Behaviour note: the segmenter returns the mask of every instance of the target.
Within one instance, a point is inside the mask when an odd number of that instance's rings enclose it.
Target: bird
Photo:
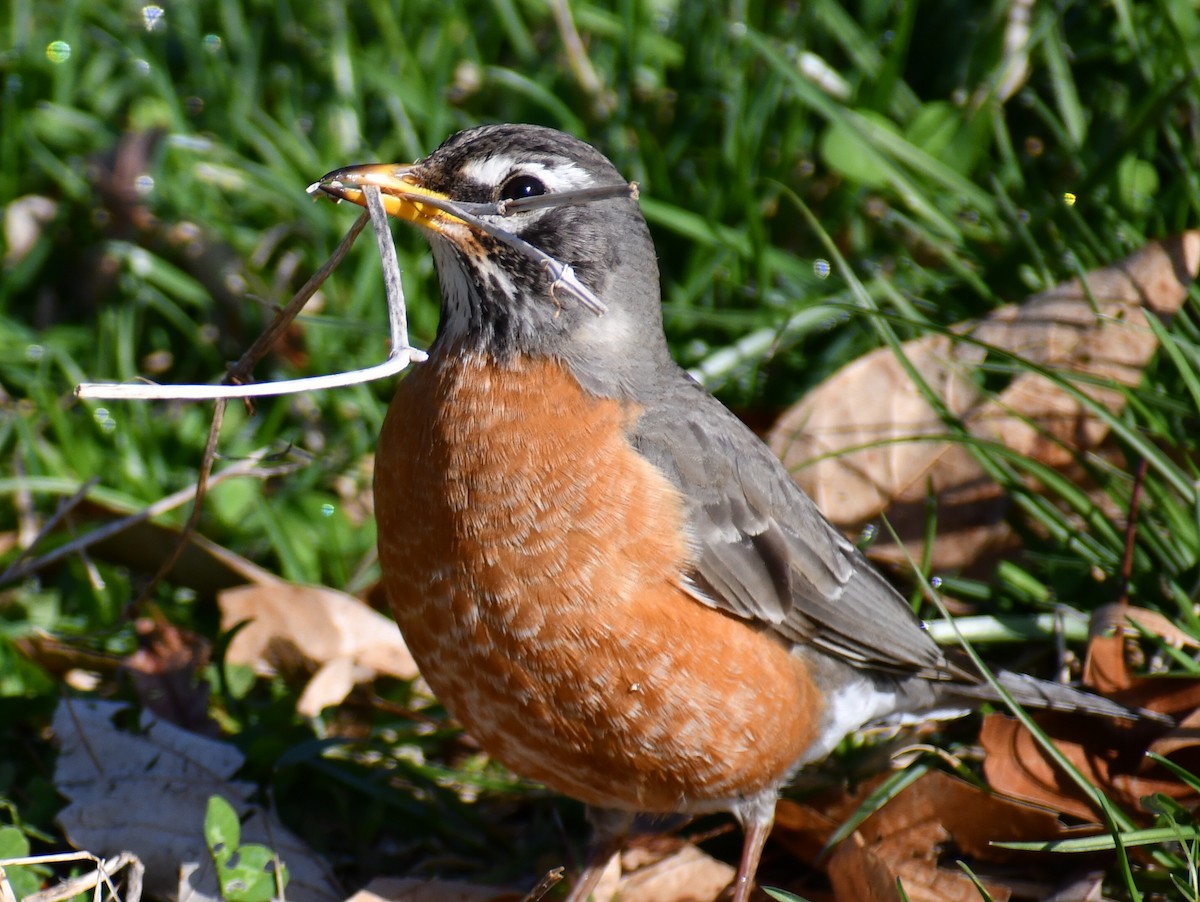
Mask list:
[[[399,380],[378,440],[374,490],[382,582],[406,642],[434,694],[488,754],[515,772],[585,803],[595,832],[591,852],[568,900],[585,902],[639,815],[730,813],[743,827],[744,843],[733,886],[733,902],[748,902],[781,788],[804,766],[822,760],[851,732],[874,722],[957,715],[998,696],[991,683],[936,645],[904,597],[822,513],[760,439],[673,360],[665,337],[655,248],[635,192],[603,153],[576,137],[542,126],[498,123],[461,130],[417,163],[350,166],[326,174],[313,188],[335,199],[365,204],[365,187],[379,188],[389,214],[416,225],[428,240],[440,288],[440,319],[428,356]],[[1020,704],[1130,718],[1126,707],[1066,686],[1000,670],[997,679]]]

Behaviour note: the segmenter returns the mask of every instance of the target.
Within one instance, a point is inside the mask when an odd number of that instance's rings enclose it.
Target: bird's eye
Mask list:
[[[500,197],[501,201],[508,201],[544,195],[546,192],[546,188],[542,181],[532,176],[526,175],[517,175],[505,182],[501,188]]]

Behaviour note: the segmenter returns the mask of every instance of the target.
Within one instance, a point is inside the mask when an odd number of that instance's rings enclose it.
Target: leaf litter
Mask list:
[[[1200,230],[1150,243],[1124,260],[995,311],[989,316],[902,343],[907,360],[973,438],[996,443],[1042,464],[1070,472],[1076,454],[1098,450],[1108,435],[1108,425],[1086,402],[1048,374],[1059,376],[1096,404],[1115,414],[1125,406],[1122,388],[1136,385],[1159,345],[1147,317],[1169,321],[1185,301],[1200,264]],[[854,534],[883,514],[906,544],[903,550],[881,535],[868,550],[872,557],[892,564],[925,559],[924,535],[931,492],[937,502],[939,534],[927,557],[934,569],[964,568],[1012,546],[1015,538],[1006,520],[1007,499],[962,441],[957,440],[893,351],[885,346],[845,366],[780,416],[767,441],[819,507],[839,526]],[[1008,380],[994,392],[984,387],[997,373]],[[1039,369],[1011,363],[1014,355]]]

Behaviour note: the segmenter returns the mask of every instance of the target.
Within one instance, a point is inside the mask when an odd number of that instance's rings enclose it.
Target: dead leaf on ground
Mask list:
[[[248,622],[234,637],[227,651],[227,660],[266,672],[316,670],[298,702],[297,709],[306,716],[314,716],[324,708],[341,702],[355,685],[369,681],[382,674],[406,680],[414,679],[419,673],[396,624],[352,596],[326,588],[278,582],[270,585],[251,585],[223,591],[218,597],[222,630],[229,630],[239,623]]]
[[[202,598],[212,598],[219,590],[248,582],[269,583],[279,580],[277,576],[245,558],[194,532],[189,538],[179,559],[164,578],[173,585],[190,588]],[[90,552],[98,558],[145,573],[154,573],[173,553],[181,538],[180,529],[146,520],[94,544]],[[77,509],[78,515],[92,521],[107,521],[127,516],[130,512],[118,510],[89,499]]]
[[[1115,602],[1095,609],[1091,615],[1090,633],[1096,636],[1117,631],[1131,637],[1139,636],[1139,630],[1156,637],[1171,647],[1183,649],[1200,647],[1200,639],[1185,630],[1161,613],[1122,602]],[[1132,679],[1123,658],[1120,665],[1127,679]],[[1088,683],[1101,692],[1107,691],[1103,683]]]
[[[1192,806],[1199,798],[1193,789],[1147,757],[1148,750],[1169,758],[1192,773],[1200,772],[1200,679],[1171,677],[1137,677],[1130,672],[1125,653],[1126,637],[1120,635],[1095,638],[1090,642],[1083,683],[1124,704],[1179,718],[1175,727],[1053,712],[1038,713],[1034,719],[1071,763],[1092,783],[1130,814],[1148,816],[1142,798],[1157,792]],[[1053,763],[1037,741],[1019,722],[1000,713],[987,716],[979,739],[986,752],[984,771],[990,785],[1000,792],[1069,813],[1084,820],[1097,821],[1099,816],[1082,791]]]
[[[116,508],[86,497],[75,505],[51,533],[70,531],[87,533],[83,526],[107,529],[125,520],[124,527],[105,537],[82,534],[70,544],[82,543],[92,557],[142,573],[156,573],[179,545],[182,534],[178,528],[144,520],[135,521],[139,513],[131,508]],[[200,600],[211,600],[219,590],[248,583],[269,583],[278,581],[278,577],[247,559],[193,532],[189,537],[180,555],[164,578],[170,583],[193,590]],[[17,572],[32,572],[40,566],[55,566],[42,562],[46,558],[55,559],[62,549],[56,548],[47,555],[32,554],[17,568]]]
[[[955,862],[967,860],[995,900],[1042,899],[1057,891],[1065,876],[1060,858],[998,848],[992,842],[1062,838],[1095,832],[1066,827],[1054,811],[999,795],[944,773],[932,770],[908,787],[869,818],[824,860],[817,857],[836,829],[854,814],[882,780],[882,775],[852,792],[828,792],[802,803],[783,799],[778,807],[771,845],[781,845],[812,868],[825,870],[832,885],[833,899],[860,902],[897,901],[896,880],[901,880],[910,900],[979,902],[978,890]],[[796,890],[806,896],[809,887],[800,885]]]
[[[595,902],[716,902],[735,877],[734,868],[709,856],[692,844],[673,836],[650,835],[637,838],[611,861],[603,879],[591,895]],[[374,881],[364,890],[352,896],[348,902],[521,902],[522,894],[489,887],[451,881],[384,878]]]
[[[219,734],[218,726],[208,713],[209,690],[208,683],[199,680],[198,673],[208,664],[211,648],[207,640],[195,633],[174,625],[156,611],[150,616],[138,618],[135,627],[139,648],[125,660],[125,667],[141,702],[155,714],[183,728],[211,736]]]
[[[189,863],[200,865],[191,882],[205,895],[218,896],[215,870],[205,844],[203,828],[209,796],[222,795],[237,811],[242,823],[242,843],[261,843],[273,848],[289,868],[288,898],[298,902],[332,902],[342,897],[320,859],[270,812],[248,801],[257,787],[230,779],[243,765],[242,755],[231,745],[188,732],[143,711],[136,733],[118,729],[113,720],[128,708],[113,702],[65,699],[54,714],[53,731],[61,749],[54,775],[55,788],[70,802],[57,816],[65,835],[75,847],[108,856],[128,849],[144,861],[146,891],[159,897],[176,893],[180,868]]]
[[[42,632],[32,632],[16,640],[14,644],[24,656],[55,677],[82,691],[91,691],[102,680],[116,681],[122,674],[128,675],[141,702],[161,717],[193,731],[214,735],[215,725],[208,713],[208,685],[198,678],[198,673],[209,662],[210,646],[203,637],[172,624],[156,612],[151,616],[139,618],[135,624],[139,647],[132,655],[124,656],[66,642]]]
[[[1007,499],[962,445],[946,439],[947,429],[891,349],[882,348],[844,367],[783,415],[769,436],[769,443],[826,515],[853,533],[884,512],[916,560],[922,559],[928,492],[937,498],[939,535],[932,554],[935,569],[962,567],[1004,547],[1012,538],[1004,517]],[[1077,279],[1037,295],[1020,305],[1004,306],[984,319],[961,324],[954,330],[1070,378],[1074,386],[1115,413],[1125,404],[1119,387],[1136,385],[1158,344],[1145,319],[1149,315],[1168,321],[1184,301],[1200,261],[1200,230],[1149,245],[1118,264],[1088,273],[1086,289]],[[984,393],[978,367],[985,362],[986,349],[943,335],[930,335],[903,344],[910,363],[975,437],[1000,443],[1051,467],[1069,467],[1073,452],[1095,450],[1108,434],[1107,425],[1063,387],[1030,371],[1019,372],[993,397]],[[907,560],[905,553],[885,538],[871,548],[874,557],[895,562]]]
[[[1177,718],[1190,713],[1200,705],[1200,679],[1180,677],[1145,677],[1134,674],[1130,668],[1127,653],[1129,640],[1137,633],[1125,621],[1131,621],[1168,644],[1183,646],[1194,645],[1196,640],[1155,612],[1132,606],[1117,604],[1098,609],[1092,616],[1092,634],[1085,659],[1082,682],[1084,686],[1104,695],[1110,696],[1132,707],[1144,708]],[[1107,621],[1124,627],[1117,635],[1104,635],[1108,630],[1107,626],[1097,630],[1097,621]]]
[[[21,653],[52,676],[65,682],[73,688],[94,687],[100,677],[115,677],[123,665],[124,659],[119,655],[78,646],[63,641],[44,632],[35,630],[15,640],[14,644]]]
[[[673,836],[648,836],[635,839],[619,856],[620,868],[613,870],[614,879],[603,881],[594,894],[595,902],[715,902],[734,879],[737,871],[728,864],[715,859],[692,844]]]
[[[364,889],[352,895],[346,902],[521,902],[522,894],[459,882],[388,877],[375,879]]]
[[[1159,792],[1180,800],[1195,799],[1194,791],[1145,758],[1146,749],[1153,747],[1142,730],[1110,724],[1098,724],[1098,718],[1057,712],[1035,715],[1039,727],[1053,740],[1056,747],[1091,784],[1097,786],[1114,802],[1129,812],[1141,811],[1140,800],[1145,795]],[[1089,822],[1098,822],[1099,816],[1080,788],[1053,763],[1032,735],[1014,719],[1002,714],[993,714],[986,717],[979,739],[986,752],[984,772],[990,786],[1008,795],[1055,809]],[[1190,734],[1191,770],[1200,765],[1196,728],[1185,724],[1179,728]]]

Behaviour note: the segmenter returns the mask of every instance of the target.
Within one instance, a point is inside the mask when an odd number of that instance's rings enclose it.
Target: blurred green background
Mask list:
[[[10,0],[0,14],[0,202],[4,231],[0,311],[0,564],[9,563],[63,499],[94,478],[93,500],[131,511],[194,482],[210,416],[208,405],[76,402],[72,386],[90,380],[214,381],[330,253],[358,211],[311,200],[303,189],[326,171],[355,162],[416,160],[461,127],[491,121],[535,121],[591,141],[639,183],[661,262],[667,330],[678,360],[700,369],[720,397],[761,423],[880,339],[793,200],[801,198],[905,338],[975,316],[1196,224],[1199,210],[1200,14],[1191,0],[752,2],[571,2],[569,27],[558,4],[537,0],[313,0],[179,0],[158,5],[90,0]],[[367,507],[371,453],[391,386],[376,384],[229,409],[219,452],[229,462],[262,448],[296,468],[276,479],[230,481],[212,492],[199,532],[289,579],[361,592],[374,581],[374,531]],[[392,836],[387,867],[408,866],[448,847],[448,871],[531,874],[527,860],[494,860],[492,815],[432,814],[407,800],[405,779],[436,795],[470,770],[504,812],[516,797],[530,848],[557,841],[556,804],[461,754],[451,732],[420,733],[405,721],[375,720],[360,741],[390,749],[398,732],[438,761],[383,778],[349,754],[335,766],[318,746],[275,770],[278,756],[331,729],[296,718],[286,685],[231,691],[215,682],[223,718],[288,809],[290,789],[314,783],[315,812],[368,812],[322,838],[341,868],[373,870],[381,834]],[[53,831],[42,726],[60,687],[15,644],[36,630],[117,657],[137,646],[129,607],[147,575],[109,561],[74,559],[0,589],[0,794],[29,829]],[[1198,578],[1196,497],[1171,487],[1196,482],[1198,327],[1194,300],[1171,327],[1182,356],[1151,368],[1124,420],[1164,452],[1148,473],[1147,533],[1159,538],[1134,561],[1137,601],[1189,620]],[[376,250],[363,239],[256,376],[279,379],[367,366],[385,357],[386,323]],[[997,577],[962,585],[984,610],[1039,611],[1119,556],[1047,539]],[[428,252],[415,233],[398,231],[415,342],[428,343],[436,327],[437,293]],[[154,594],[161,616],[220,644],[211,598],[168,582]],[[393,824],[396,809],[441,826],[418,839]],[[1128,500],[1130,475],[1113,471],[1113,498]],[[70,537],[60,532],[33,549],[34,556]]]

